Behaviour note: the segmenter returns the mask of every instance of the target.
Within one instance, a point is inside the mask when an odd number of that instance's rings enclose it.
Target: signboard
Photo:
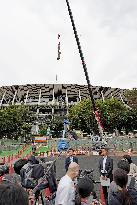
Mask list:
[[[32,136],[34,137],[34,143],[47,143],[47,136],[37,135]]]
[[[68,142],[63,139],[62,139],[58,142],[57,149],[58,147],[58,151],[68,150],[69,146]]]

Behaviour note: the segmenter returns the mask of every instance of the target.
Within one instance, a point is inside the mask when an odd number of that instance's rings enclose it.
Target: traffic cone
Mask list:
[[[0,176],[0,182],[2,182],[2,180],[3,176]]]
[[[8,157],[8,163],[10,163],[10,154]]]
[[[6,161],[6,157],[3,158],[3,162],[5,165]]]
[[[101,201],[102,205],[105,205],[105,199],[102,187],[101,188],[101,194],[100,192],[101,196]]]
[[[12,174],[13,173],[13,169],[12,164],[10,164],[9,173]]]

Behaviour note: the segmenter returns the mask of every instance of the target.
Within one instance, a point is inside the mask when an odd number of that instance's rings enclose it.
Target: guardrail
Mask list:
[[[137,138],[118,137],[114,137],[116,138],[108,139],[107,140],[107,144],[108,142],[107,146],[109,149],[109,147],[114,149],[118,151],[123,151],[127,150],[131,148],[135,151],[137,151]],[[81,147],[86,148],[91,148],[93,144],[91,140],[92,139],[86,139],[70,140],[66,139],[69,143],[70,147],[73,147],[71,148],[77,149]],[[53,140],[49,140],[48,143],[49,149],[54,148],[56,148],[59,141],[59,139],[51,139]]]

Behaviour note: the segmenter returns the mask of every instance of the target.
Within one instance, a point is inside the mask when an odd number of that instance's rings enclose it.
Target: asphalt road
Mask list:
[[[98,167],[98,163],[100,156],[89,156],[91,157],[83,156],[78,156],[79,163],[80,167],[80,169],[84,170],[85,169],[94,169],[94,180],[99,181],[99,174]],[[65,164],[65,156],[61,156],[56,162],[56,175],[59,180],[65,173],[64,162]],[[113,159],[114,167],[114,171],[117,167],[117,162],[122,158],[120,157],[112,157]],[[98,184],[95,185],[95,190],[97,194],[98,197],[99,195],[100,185]],[[132,157],[134,163],[137,164],[137,157]],[[56,158],[47,158],[46,161],[50,160],[54,160]]]
[[[89,156],[91,157],[85,156],[78,156],[79,163],[80,167],[80,169],[84,170],[85,169],[94,169],[94,173],[95,179],[99,180],[98,164],[98,163],[100,156]],[[61,156],[61,158],[60,156],[58,160],[57,158],[56,164],[57,178],[61,178],[65,173],[65,166],[64,168],[65,160],[65,156]],[[114,165],[114,171],[117,167],[117,163],[121,158],[122,157],[118,157],[114,156],[116,157],[112,157]],[[137,157],[132,157],[134,163],[137,164]],[[51,161],[55,159],[50,157],[51,158],[46,158],[46,161]]]

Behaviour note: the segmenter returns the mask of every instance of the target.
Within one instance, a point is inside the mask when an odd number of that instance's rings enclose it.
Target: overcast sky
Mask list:
[[[4,85],[40,83],[55,83],[56,73],[58,76],[58,83],[71,83],[84,84],[86,83],[84,74],[72,29],[65,0],[0,0],[0,86]],[[137,0],[70,0],[70,3],[72,10],[79,35],[89,74],[91,83],[93,85],[98,85],[125,88],[137,87]],[[60,61],[57,61],[57,38],[58,32],[61,36],[61,52],[62,52]]]

